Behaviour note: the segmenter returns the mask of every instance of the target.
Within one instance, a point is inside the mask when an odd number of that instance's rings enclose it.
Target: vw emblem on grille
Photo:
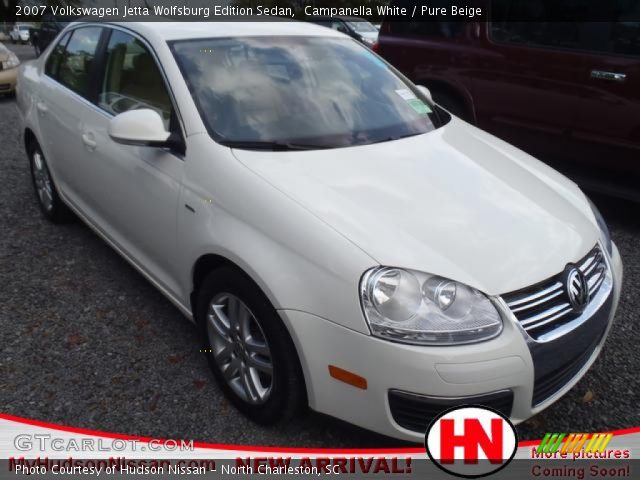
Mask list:
[[[570,267],[567,272],[565,285],[569,300],[572,307],[576,312],[581,313],[586,307],[589,301],[589,289],[587,280],[583,273],[576,267]]]

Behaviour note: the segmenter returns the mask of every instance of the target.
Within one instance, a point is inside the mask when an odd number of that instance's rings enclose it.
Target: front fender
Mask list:
[[[179,207],[179,230],[184,258],[181,264],[185,266],[181,274],[181,283],[184,287],[183,295],[187,303],[193,286],[193,265],[202,255],[211,254],[222,256],[240,267],[257,283],[276,309],[296,310],[313,314],[359,332],[369,333],[359,302],[359,281],[364,271],[376,264],[374,260],[336,231],[252,172],[235,159],[230,150],[215,143],[206,134],[189,137],[188,144],[189,158],[185,165],[184,191]]]

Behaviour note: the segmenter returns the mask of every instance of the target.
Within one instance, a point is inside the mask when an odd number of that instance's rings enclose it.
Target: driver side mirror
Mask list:
[[[156,111],[149,109],[140,109],[124,112],[112,118],[109,123],[108,132],[111,139],[120,144],[137,146],[168,147],[170,133],[165,128],[162,118]]]
[[[426,96],[429,101],[433,102],[433,98],[432,98],[430,90],[426,87],[422,85],[417,85],[417,89],[424,95]]]

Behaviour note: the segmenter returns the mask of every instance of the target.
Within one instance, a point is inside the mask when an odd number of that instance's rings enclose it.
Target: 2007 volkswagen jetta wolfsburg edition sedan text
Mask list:
[[[210,365],[223,390],[238,408],[260,423],[279,421],[306,406],[397,439],[421,441],[429,419],[448,406],[471,403],[492,406],[519,423],[553,403],[576,383],[597,357],[611,324],[618,301],[622,277],[621,259],[600,215],[576,185],[542,163],[435,106],[425,88],[413,85],[375,54],[343,34],[317,26],[292,22],[222,23],[70,24],[37,60],[22,65],[17,99],[24,121],[24,142],[43,216],[58,223],[74,212],[138,269],[201,329]]]

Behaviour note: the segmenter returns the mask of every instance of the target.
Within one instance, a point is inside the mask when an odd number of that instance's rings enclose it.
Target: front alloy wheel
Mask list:
[[[306,390],[301,365],[292,339],[280,316],[256,283],[240,270],[232,266],[222,266],[210,272],[197,287],[195,316],[200,329],[207,359],[222,391],[237,408],[254,421],[263,424],[273,424],[301,413],[307,405]]]
[[[265,403],[268,399],[272,389],[273,381],[273,367],[271,353],[264,333],[255,316],[243,301],[231,293],[222,293],[215,296],[210,303],[207,318],[207,332],[214,359],[221,371],[228,386],[242,399],[250,404],[257,405]]]

